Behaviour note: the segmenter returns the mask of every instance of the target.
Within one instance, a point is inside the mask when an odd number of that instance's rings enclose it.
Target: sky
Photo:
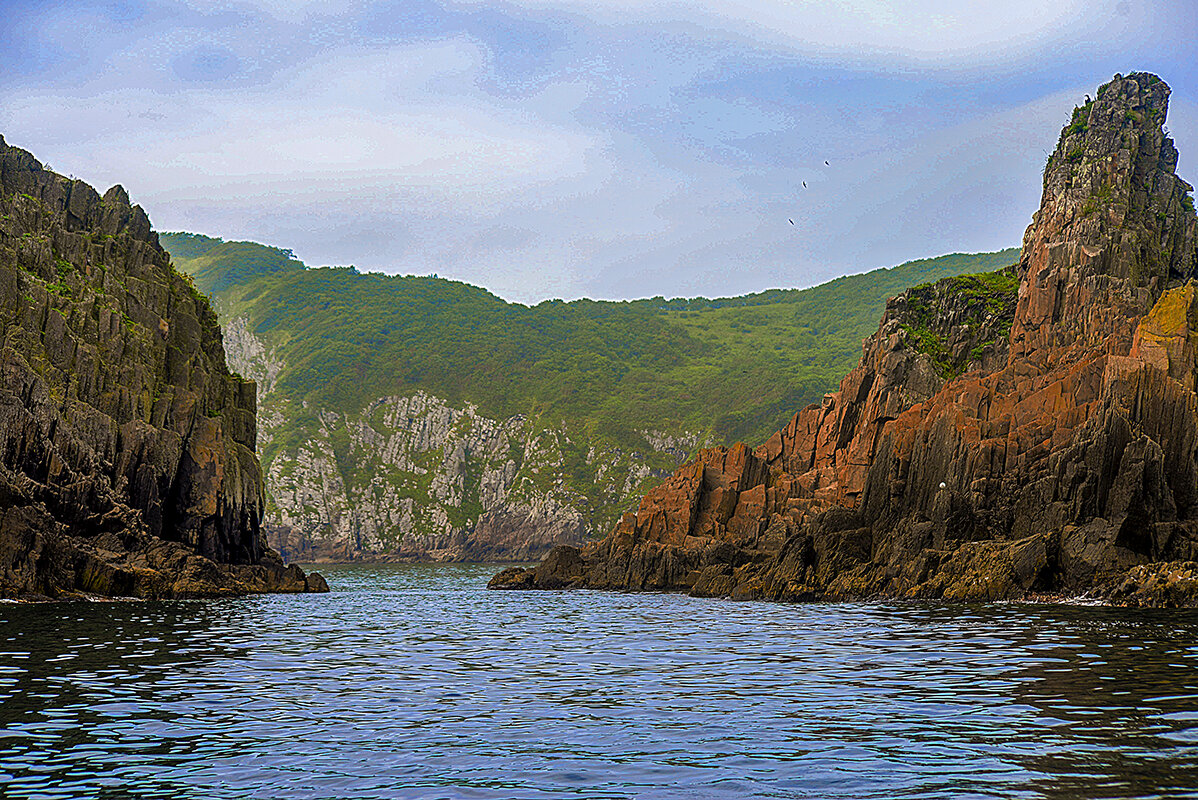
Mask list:
[[[1073,107],[1115,73],[1152,70],[1173,86],[1168,126],[1181,152],[1180,175],[1198,180],[1198,0],[912,0],[758,0],[633,2],[629,0],[96,0],[88,2],[0,1],[0,134],[57,170],[104,189],[120,182],[161,231],[181,230],[290,248],[309,265],[336,264],[400,274],[432,274],[480,285],[509,300],[732,295],[778,287],[799,287],[916,258],[1017,246],[1039,200],[1041,169]]]

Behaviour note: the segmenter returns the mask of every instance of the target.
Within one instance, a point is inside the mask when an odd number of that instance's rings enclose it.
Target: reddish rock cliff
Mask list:
[[[118,185],[101,198],[89,185],[45,170],[30,154],[0,141],[0,541],[0,596],[62,596],[82,592],[104,595],[189,596],[258,591],[306,591],[324,588],[322,579],[285,565],[266,545],[259,529],[264,503],[261,472],[255,453],[255,388],[227,370],[219,327],[206,299],[172,268],[145,214]]]
[[[1042,204],[1026,234],[1016,282],[1005,286],[1001,275],[943,281],[891,300],[878,332],[864,343],[862,362],[821,405],[806,408],[762,446],[707,450],[655,490],[602,541],[581,548],[559,548],[534,570],[507,569],[492,581],[493,588],[585,587],[687,591],[697,595],[797,599],[887,596],[972,599],[1091,593],[1126,603],[1171,604],[1196,602],[1193,559],[1198,558],[1198,305],[1193,279],[1196,268],[1196,218],[1189,185],[1174,175],[1178,154],[1163,129],[1170,89],[1154,75],[1117,77],[1074,113],[1045,169]]]

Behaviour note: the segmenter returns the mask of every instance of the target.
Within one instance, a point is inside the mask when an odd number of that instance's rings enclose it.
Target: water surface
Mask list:
[[[483,587],[494,566],[356,565],[323,568],[333,592],[322,596],[274,596],[215,601],[0,605],[0,796],[15,798],[556,798],[1198,797],[1198,614],[1069,606],[735,603],[656,594],[487,592]]]

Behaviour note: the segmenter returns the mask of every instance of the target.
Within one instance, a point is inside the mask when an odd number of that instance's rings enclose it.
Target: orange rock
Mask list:
[[[1084,110],[1087,126],[1068,126],[1046,168],[1041,206],[1024,236],[1018,292],[997,315],[1011,322],[1006,339],[974,340],[979,327],[960,324],[972,298],[951,279],[892,299],[876,333],[864,343],[862,360],[820,404],[803,409],[755,451],[742,444],[708,450],[643,499],[636,521],[637,534],[675,547],[626,546],[623,523],[607,541],[585,551],[590,586],[686,588],[677,571],[736,567],[736,584],[708,579],[703,593],[722,585],[731,596],[796,597],[892,594],[923,597],[1009,597],[1037,591],[1080,591],[1113,579],[1147,559],[1191,560],[1198,555],[1198,298],[1193,282],[1166,289],[1166,284],[1198,273],[1198,217],[1181,202],[1190,187],[1175,176],[1176,151],[1161,129],[1169,89],[1156,77],[1138,74],[1112,80]],[[926,311],[919,324],[958,348],[965,374],[945,379],[943,365],[908,339],[907,315],[916,299]],[[1099,198],[1139,197],[1131,206]]]

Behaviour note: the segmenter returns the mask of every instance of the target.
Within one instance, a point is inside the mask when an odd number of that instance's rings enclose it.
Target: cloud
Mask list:
[[[22,137],[43,142],[55,159],[94,164],[90,174],[101,182],[120,179],[140,187],[147,198],[159,202],[189,202],[228,189],[230,202],[249,200],[289,205],[301,194],[329,199],[354,197],[366,186],[387,186],[452,197],[493,198],[568,177],[583,169],[583,157],[594,142],[585,133],[531,118],[521,109],[487,101],[471,88],[484,59],[474,43],[459,39],[370,50],[328,53],[261,87],[221,86],[190,91],[184,104],[163,91],[128,89],[95,93],[9,93],[5,101],[4,123],[13,140]]]
[[[335,5],[277,0],[159,1],[118,19],[101,8],[65,3],[24,19],[29,40],[61,59],[0,75],[0,131],[12,142],[100,187],[122,182],[161,229],[182,229],[291,247],[309,264],[344,263],[395,272],[436,273],[485,286],[510,299],[733,294],[776,286],[807,286],[842,274],[953,250],[995,249],[1016,244],[1038,199],[1039,171],[1073,102],[1141,51],[1119,44],[1136,31],[1161,68],[1195,63],[1182,34],[1147,36],[1161,20],[1143,9],[1083,61],[1077,54],[1111,25],[1106,2],[1076,0],[1022,23],[1020,0],[1002,14],[982,5],[971,30],[958,6],[932,0],[897,18],[883,3],[624,3],[617,0],[513,0],[503,3],[339,0]],[[1192,68],[1181,69],[1170,125],[1185,156],[1196,120]],[[972,73],[989,60],[1022,59],[1021,66]],[[0,37],[0,58],[30,50],[8,47]]]
[[[1192,184],[1198,185],[1198,101],[1174,95],[1171,99],[1166,128],[1174,140],[1179,152],[1178,174]]]
[[[221,10],[236,10],[256,12],[291,23],[298,23],[306,21],[313,17],[334,18],[369,7],[369,3],[361,0],[183,0],[183,4],[200,13],[210,13]]]
[[[962,2],[958,0],[924,0],[899,4],[891,0],[656,0],[504,0],[502,5],[511,9],[563,11],[588,17],[604,25],[618,26],[660,24],[691,26],[725,35],[737,34],[763,44],[812,55],[849,58],[860,63],[881,62],[894,65],[896,58],[914,64],[974,69],[1028,57],[1036,51],[1080,40],[1099,30],[1108,35],[1124,30],[1129,37],[1154,15],[1150,7],[1138,3],[1135,18],[1128,11],[1127,3],[1116,0],[1062,0],[1049,4],[1033,0]],[[494,5],[493,0],[457,0],[455,5],[467,7]]]

